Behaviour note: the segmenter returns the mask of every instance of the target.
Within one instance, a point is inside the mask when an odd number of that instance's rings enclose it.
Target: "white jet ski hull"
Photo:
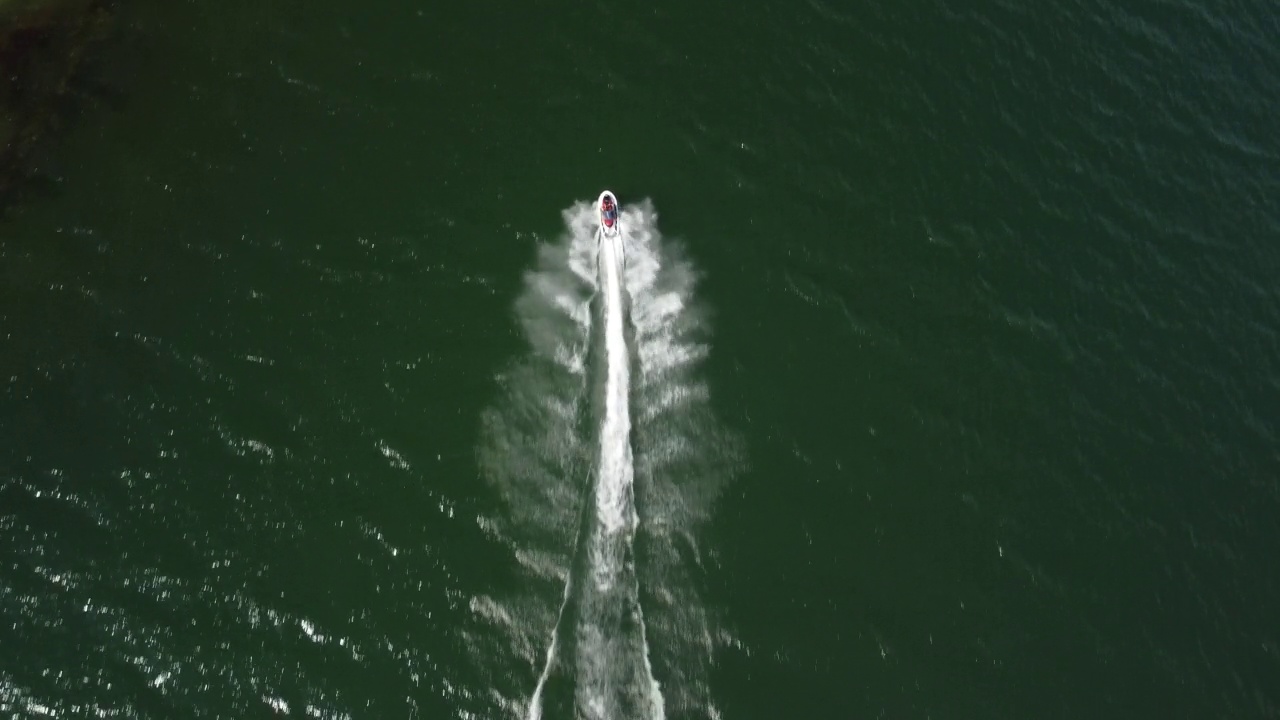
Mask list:
[[[601,234],[606,237],[617,237],[620,233],[620,206],[616,197],[611,191],[605,190],[599,196],[597,202],[597,210],[599,217],[599,229]],[[617,215],[610,224],[604,214],[602,207],[606,198],[611,199]]]

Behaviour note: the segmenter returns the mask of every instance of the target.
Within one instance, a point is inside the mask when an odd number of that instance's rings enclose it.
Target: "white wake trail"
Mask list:
[[[653,652],[646,658],[663,681],[664,708],[675,717],[719,719],[709,683],[717,642],[732,644],[731,633],[720,626],[698,594],[704,551],[699,535],[721,490],[743,466],[745,454],[739,437],[720,422],[710,407],[710,392],[701,367],[710,350],[710,309],[699,299],[696,291],[701,275],[679,241],[661,236],[656,212],[648,200],[632,205],[624,277],[630,307],[636,360],[632,380],[634,479],[640,518],[636,531],[646,552],[639,559],[639,598],[650,617],[645,633],[654,640]]]
[[[633,469],[630,443],[629,388],[630,363],[626,344],[624,307],[620,271],[622,239],[597,237],[599,252],[598,263],[605,310],[605,411],[600,434],[600,457],[595,488],[595,524],[588,546],[588,565],[596,594],[607,595],[617,581],[624,561],[622,543],[629,544],[636,524],[636,515],[632,499]],[[606,718],[611,707],[609,683],[614,674],[609,666],[613,659],[609,637],[585,616],[579,631],[580,678],[579,707],[594,716]],[[559,618],[548,648],[545,664],[530,702],[528,720],[541,720],[543,693],[557,659],[562,621],[573,594],[573,580],[571,576],[567,581]]]
[[[575,701],[577,716],[602,720],[639,719],[664,720],[664,703],[650,665],[634,557],[634,539],[638,522],[635,500],[630,404],[631,364],[627,338],[627,299],[622,277],[626,238],[625,234],[614,238],[600,237],[598,263],[603,320],[603,396],[599,442],[599,457],[592,491],[594,512],[586,539],[583,585],[576,592],[578,615],[574,638],[576,648]]]
[[[503,501],[480,524],[495,541],[508,547],[519,582],[472,599],[473,618],[463,637],[495,683],[492,699],[510,716],[530,720],[665,720],[666,716],[718,719],[708,684],[714,646],[724,636],[696,593],[704,555],[697,531],[736,464],[737,442],[714,418],[700,367],[708,352],[709,316],[694,292],[699,274],[678,242],[661,237],[652,203],[644,200],[623,208],[621,237],[600,238],[593,203],[578,203],[563,212],[567,232],[537,246],[537,259],[514,306],[530,348],[496,378],[502,401],[485,412],[480,457],[484,474]],[[531,668],[537,674],[533,692],[509,683]]]
[[[630,365],[624,326],[625,319],[619,268],[622,256],[621,237],[601,239],[601,271],[604,277],[603,290],[607,308],[605,331],[607,366],[606,411],[601,439],[601,455],[600,478],[596,498],[597,515],[607,536],[634,531],[636,519],[634,504],[631,500],[633,477],[629,405]],[[617,568],[607,563],[596,569],[602,582],[610,583]]]
[[[660,688],[652,673],[643,615],[638,602],[638,580],[634,568],[625,573],[624,564],[632,554],[638,519],[635,503],[633,454],[631,445],[630,386],[630,358],[625,329],[626,322],[622,268],[625,261],[626,225],[623,225],[623,235],[613,238],[601,238],[601,272],[603,276],[602,290],[606,304],[605,332],[607,369],[605,417],[601,435],[601,462],[596,494],[596,506],[599,536],[593,544],[593,574],[598,592],[608,593],[617,582],[630,581],[625,600],[633,614],[639,638],[639,677],[646,687],[641,689],[647,703],[647,716],[653,720],[664,720],[665,714]],[[602,668],[596,668],[600,676],[608,673]]]
[[[598,259],[598,238],[593,235],[591,224],[594,212],[585,212],[580,206],[563,213],[571,232],[568,241],[566,264],[576,278],[594,291],[599,291],[598,278],[594,261]],[[546,652],[543,667],[527,709],[527,720],[542,720],[544,691],[558,663],[564,623],[574,594],[574,578],[571,568],[566,570],[564,591]],[[572,318],[585,334],[591,330],[590,297],[574,296],[570,293],[542,292],[536,297],[553,298],[552,303],[567,316]],[[575,374],[584,374],[584,353],[576,349],[571,350],[560,344],[554,349],[557,359],[568,357],[568,362],[561,360],[561,365]]]

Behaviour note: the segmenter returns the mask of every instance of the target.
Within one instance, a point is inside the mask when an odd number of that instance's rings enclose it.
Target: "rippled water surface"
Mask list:
[[[99,62],[122,101],[81,113],[53,155],[59,169],[0,223],[0,715],[18,717],[615,718],[1275,717],[1280,711],[1278,410],[1280,406],[1280,140],[1280,13],[1264,2],[990,2],[534,5],[286,2],[122,2],[116,44]],[[602,253],[590,204],[606,186],[620,196],[626,240]]]

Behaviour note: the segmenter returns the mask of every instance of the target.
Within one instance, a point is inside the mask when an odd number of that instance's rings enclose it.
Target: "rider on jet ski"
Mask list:
[[[607,197],[603,200],[602,207],[602,214],[608,225],[611,226],[617,217],[617,209],[613,202],[612,198]]]

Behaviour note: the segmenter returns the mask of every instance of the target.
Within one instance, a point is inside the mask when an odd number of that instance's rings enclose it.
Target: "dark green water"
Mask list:
[[[57,192],[26,199],[0,225],[0,715],[22,717],[525,718],[570,577],[566,640],[546,692],[548,720],[594,688],[609,690],[614,714],[627,714],[648,671],[660,685],[668,718],[1263,718],[1280,716],[1280,337],[1280,139],[1280,13],[1263,2],[840,3],[472,4],[234,2],[124,3],[116,71],[128,90],[121,108],[88,113],[60,149]],[[568,265],[566,215],[607,187],[649,218],[650,248],[627,259],[658,263],[652,292],[632,297],[630,334],[636,526],[621,592],[592,594],[590,542],[608,359],[601,336],[608,304]],[[596,616],[610,621],[610,652],[594,656],[580,631]],[[654,357],[678,358],[670,374],[648,381]]]

